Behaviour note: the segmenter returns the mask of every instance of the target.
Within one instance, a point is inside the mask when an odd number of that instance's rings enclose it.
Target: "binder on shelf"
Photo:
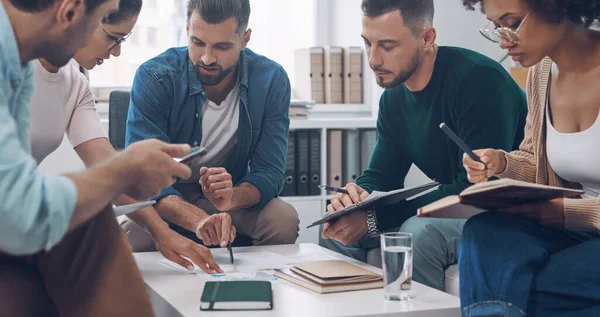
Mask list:
[[[360,157],[359,130],[345,130],[343,133],[343,184],[351,183],[355,183],[361,173],[360,166]]]
[[[363,51],[362,47],[350,47],[345,50],[344,64],[344,70],[345,74],[344,79],[344,102],[347,104],[363,104]]]
[[[317,103],[325,103],[325,68],[324,64],[325,52],[323,47],[314,47],[295,50],[296,96],[297,99],[309,100],[313,100]]]
[[[343,134],[341,130],[328,130],[328,141],[327,145],[328,151],[327,155],[328,163],[327,165],[328,169],[327,171],[328,175],[328,185],[335,187],[342,187],[342,147],[343,138],[342,135]]]
[[[309,133],[309,146],[310,150],[309,152],[310,156],[309,169],[310,173],[309,174],[309,195],[320,195],[321,190],[318,186],[322,184],[321,179],[321,138],[319,130],[311,130]]]
[[[377,131],[374,129],[364,129],[360,131],[360,166],[361,172],[368,168],[369,162],[376,144],[377,140]]]
[[[296,196],[296,178],[295,174],[296,166],[295,157],[296,159],[295,140],[295,131],[289,131],[288,145],[288,149],[286,161],[285,176],[283,189],[281,195],[285,197]]]
[[[341,47],[325,47],[325,103],[330,104],[340,104],[344,103],[344,87],[343,89],[344,81],[344,49]]]
[[[309,132],[305,130],[296,131],[296,179],[296,194],[299,196],[308,196],[309,194]]]

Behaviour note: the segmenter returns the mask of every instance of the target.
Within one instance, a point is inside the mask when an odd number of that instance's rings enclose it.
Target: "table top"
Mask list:
[[[444,317],[460,316],[460,305],[459,298],[414,282],[413,283],[415,298],[408,301],[397,302],[385,300],[383,294],[383,288],[379,289],[328,294],[320,294],[281,279],[272,281],[274,306],[271,311],[244,311],[242,316],[293,316],[304,317],[308,316],[321,317],[379,316]],[[198,275],[182,273],[157,262],[163,258],[159,252],[134,253],[134,254],[150,295],[157,316],[216,316],[220,317],[241,316],[239,312],[226,312],[222,311],[212,312],[199,310],[200,298],[206,278]],[[382,274],[380,269],[344,256],[313,244],[296,244],[294,245],[260,246],[234,248],[234,253],[257,251],[266,251],[292,258],[296,261],[316,259],[324,257],[332,259],[341,259],[377,273]],[[228,250],[222,249],[212,249],[213,254],[218,255]]]

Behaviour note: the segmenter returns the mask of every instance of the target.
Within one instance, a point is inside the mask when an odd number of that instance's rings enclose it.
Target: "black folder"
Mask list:
[[[309,184],[309,195],[320,195],[322,190],[318,187],[321,183],[321,136],[319,130],[313,130],[309,132],[310,161],[309,164],[310,177]]]
[[[296,196],[296,176],[295,174],[296,166],[295,158],[296,160],[295,139],[295,131],[289,131],[288,145],[288,149],[286,161],[285,175],[284,186],[282,191],[281,196],[287,197],[292,196]]]
[[[297,178],[296,176],[297,194],[299,196],[309,196],[309,162],[310,158],[309,153],[309,132],[306,130],[296,131],[296,166]]]

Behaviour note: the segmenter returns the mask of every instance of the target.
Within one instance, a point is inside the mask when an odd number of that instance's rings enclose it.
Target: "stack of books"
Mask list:
[[[276,270],[274,275],[283,279],[321,294],[379,288],[383,288],[383,282],[382,275],[372,272],[341,260],[329,260],[322,261],[298,263],[291,268]]]
[[[307,119],[308,116],[311,108],[315,105],[315,101],[309,100],[296,100],[292,99],[290,103],[289,115],[291,119]]]

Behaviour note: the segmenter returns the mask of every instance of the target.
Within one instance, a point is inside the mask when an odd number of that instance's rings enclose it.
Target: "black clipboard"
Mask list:
[[[438,182],[434,181],[433,182],[413,187],[396,190],[388,192],[378,192],[374,191],[369,197],[373,196],[372,198],[368,198],[363,201],[345,208],[336,213],[330,214],[313,223],[306,228],[309,228],[329,222],[334,222],[339,218],[352,212],[371,209],[376,207],[385,206],[397,203],[436,187],[440,185]]]

